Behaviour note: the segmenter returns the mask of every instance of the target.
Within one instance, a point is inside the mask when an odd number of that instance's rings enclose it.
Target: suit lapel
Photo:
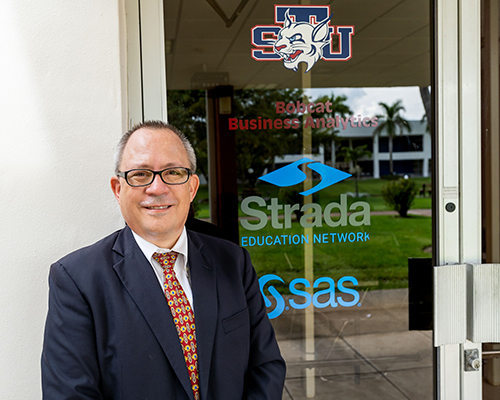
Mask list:
[[[117,239],[113,250],[122,255],[123,259],[113,266],[126,289],[142,313],[161,346],[178,378],[191,400],[193,395],[182,350],[174,323],[168,305],[149,262],[144,256],[134,239],[130,229],[126,227]]]
[[[188,260],[189,264],[194,303],[195,321],[197,333],[197,347],[198,351],[201,399],[205,399],[207,395],[211,361],[218,316],[218,301],[217,296],[216,273],[214,263],[210,258],[204,256],[201,251],[203,247],[203,244],[196,233],[188,231]]]

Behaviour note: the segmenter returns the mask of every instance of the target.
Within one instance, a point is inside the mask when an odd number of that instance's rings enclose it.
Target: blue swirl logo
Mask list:
[[[269,319],[273,319],[281,315],[285,308],[285,301],[281,295],[273,286],[269,286],[268,289],[269,293],[275,298],[276,302],[276,306],[274,310],[268,313]],[[267,274],[269,275],[262,276],[259,280],[259,284],[260,290],[263,296],[266,307],[270,307],[272,304],[270,300],[264,294],[264,286],[269,282],[273,280],[277,280],[284,283],[284,280],[278,276],[273,274]]]
[[[317,192],[352,176],[352,175],[329,166],[320,163],[305,157],[277,170],[273,171],[258,179],[280,187],[286,187],[295,185],[305,181],[307,177],[305,173],[299,168],[303,164],[308,163],[307,168],[318,173],[322,179],[316,186],[299,194],[306,196],[311,195]]]

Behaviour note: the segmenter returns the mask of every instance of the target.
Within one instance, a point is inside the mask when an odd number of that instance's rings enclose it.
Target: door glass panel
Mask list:
[[[257,271],[287,369],[284,399],[329,399],[333,397],[383,399],[432,399],[432,331],[409,329],[408,258],[431,258],[432,240],[431,192],[432,186],[430,83],[431,68],[429,0],[365,0],[277,4],[267,1],[222,1],[164,0],[168,115],[169,121],[187,134],[196,149],[203,184],[195,202],[195,217],[218,224],[226,236],[248,250]],[[413,328],[425,329],[424,324],[412,321]]]

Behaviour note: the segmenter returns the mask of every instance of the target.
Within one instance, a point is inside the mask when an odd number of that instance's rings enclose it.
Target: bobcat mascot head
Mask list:
[[[306,72],[308,72],[319,59],[321,55],[323,47],[330,43],[330,29],[328,23],[332,15],[319,23],[315,26],[305,22],[294,23],[289,16],[289,9],[285,13],[285,19],[283,27],[278,34],[278,39],[274,45],[274,52],[283,58],[285,68],[297,71],[299,63],[304,62],[307,66]]]

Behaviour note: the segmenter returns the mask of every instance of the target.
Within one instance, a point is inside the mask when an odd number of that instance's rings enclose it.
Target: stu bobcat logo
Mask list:
[[[283,61],[285,68],[298,72],[300,62],[306,63],[306,73],[310,70],[320,58],[326,61],[348,61],[352,56],[352,37],[354,33],[354,26],[330,26],[329,24],[333,16],[329,6],[293,6],[275,5],[275,23],[283,26],[269,25],[259,25],[252,28],[252,45],[256,48],[252,49],[252,58],[258,61]],[[334,51],[335,43],[338,43],[338,49]]]

